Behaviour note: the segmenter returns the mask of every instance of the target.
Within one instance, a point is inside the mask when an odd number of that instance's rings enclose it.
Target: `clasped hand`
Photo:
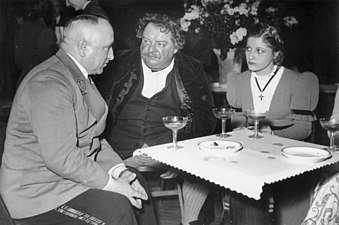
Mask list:
[[[136,174],[130,171],[126,171],[120,178],[114,179],[113,180],[108,189],[110,191],[115,192],[121,194],[125,196],[130,200],[131,204],[137,208],[141,209],[142,207],[142,200],[147,200],[148,198],[147,194],[145,190],[136,178]]]

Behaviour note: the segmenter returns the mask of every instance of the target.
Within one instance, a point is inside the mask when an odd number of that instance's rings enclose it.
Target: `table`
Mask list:
[[[184,148],[180,149],[170,149],[166,148],[172,143],[138,149],[135,152],[136,155],[145,154],[156,160],[186,172],[223,187],[242,194],[254,199],[259,200],[264,186],[305,173],[305,172],[314,170],[339,162],[339,152],[332,154],[332,157],[324,161],[316,163],[309,163],[292,160],[287,158],[281,154],[281,149],[285,147],[300,146],[322,148],[328,148],[326,146],[288,139],[266,134],[261,134],[265,137],[261,139],[251,139],[247,137],[254,132],[250,130],[244,129],[239,131],[229,132],[232,136],[224,140],[237,141],[243,145],[243,149],[235,153],[230,153],[220,157],[212,157],[199,149],[197,144],[203,141],[212,140],[221,140],[215,135],[208,136],[177,142]]]

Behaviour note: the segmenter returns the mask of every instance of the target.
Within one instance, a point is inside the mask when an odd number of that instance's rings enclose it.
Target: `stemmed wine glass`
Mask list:
[[[334,144],[334,133],[339,130],[339,120],[331,117],[332,118],[322,118],[319,120],[322,127],[324,129],[328,131],[329,131],[330,135],[330,142],[329,149],[330,151],[334,151],[336,150],[336,146]]]
[[[178,149],[183,147],[177,145],[177,134],[179,129],[181,129],[186,126],[188,119],[188,117],[178,116],[165,116],[167,117],[163,117],[162,119],[164,126],[172,130],[173,136],[173,145],[172,145],[167,148],[171,148]]]
[[[212,111],[215,117],[216,117],[222,121],[221,128],[222,131],[221,134],[218,134],[219,137],[225,138],[231,136],[226,133],[226,123],[227,119],[231,118],[232,114],[234,114],[235,110],[231,108],[223,107],[219,108],[216,108],[212,109]]]
[[[263,137],[264,136],[260,136],[258,131],[259,121],[265,118],[266,116],[266,112],[261,112],[254,110],[246,110],[243,112],[246,117],[252,119],[254,122],[254,134],[249,136],[251,138],[259,139]]]

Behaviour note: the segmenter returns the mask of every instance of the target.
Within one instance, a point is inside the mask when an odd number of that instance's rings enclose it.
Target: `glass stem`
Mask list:
[[[226,119],[223,118],[222,121],[222,128],[221,126],[222,130],[222,134],[225,135],[226,133]]]
[[[329,148],[332,152],[333,151],[335,150],[334,141],[334,132],[330,132],[330,144]]]
[[[259,122],[260,121],[256,120],[254,122],[254,136],[255,138],[258,137],[258,126]]]
[[[173,130],[173,147],[175,148],[179,147],[177,145],[177,136],[178,130]]]

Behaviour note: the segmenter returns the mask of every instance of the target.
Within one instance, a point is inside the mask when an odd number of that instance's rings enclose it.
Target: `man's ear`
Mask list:
[[[81,40],[80,42],[79,40],[78,49],[79,55],[82,57],[86,56],[87,52],[87,41],[83,40]]]

